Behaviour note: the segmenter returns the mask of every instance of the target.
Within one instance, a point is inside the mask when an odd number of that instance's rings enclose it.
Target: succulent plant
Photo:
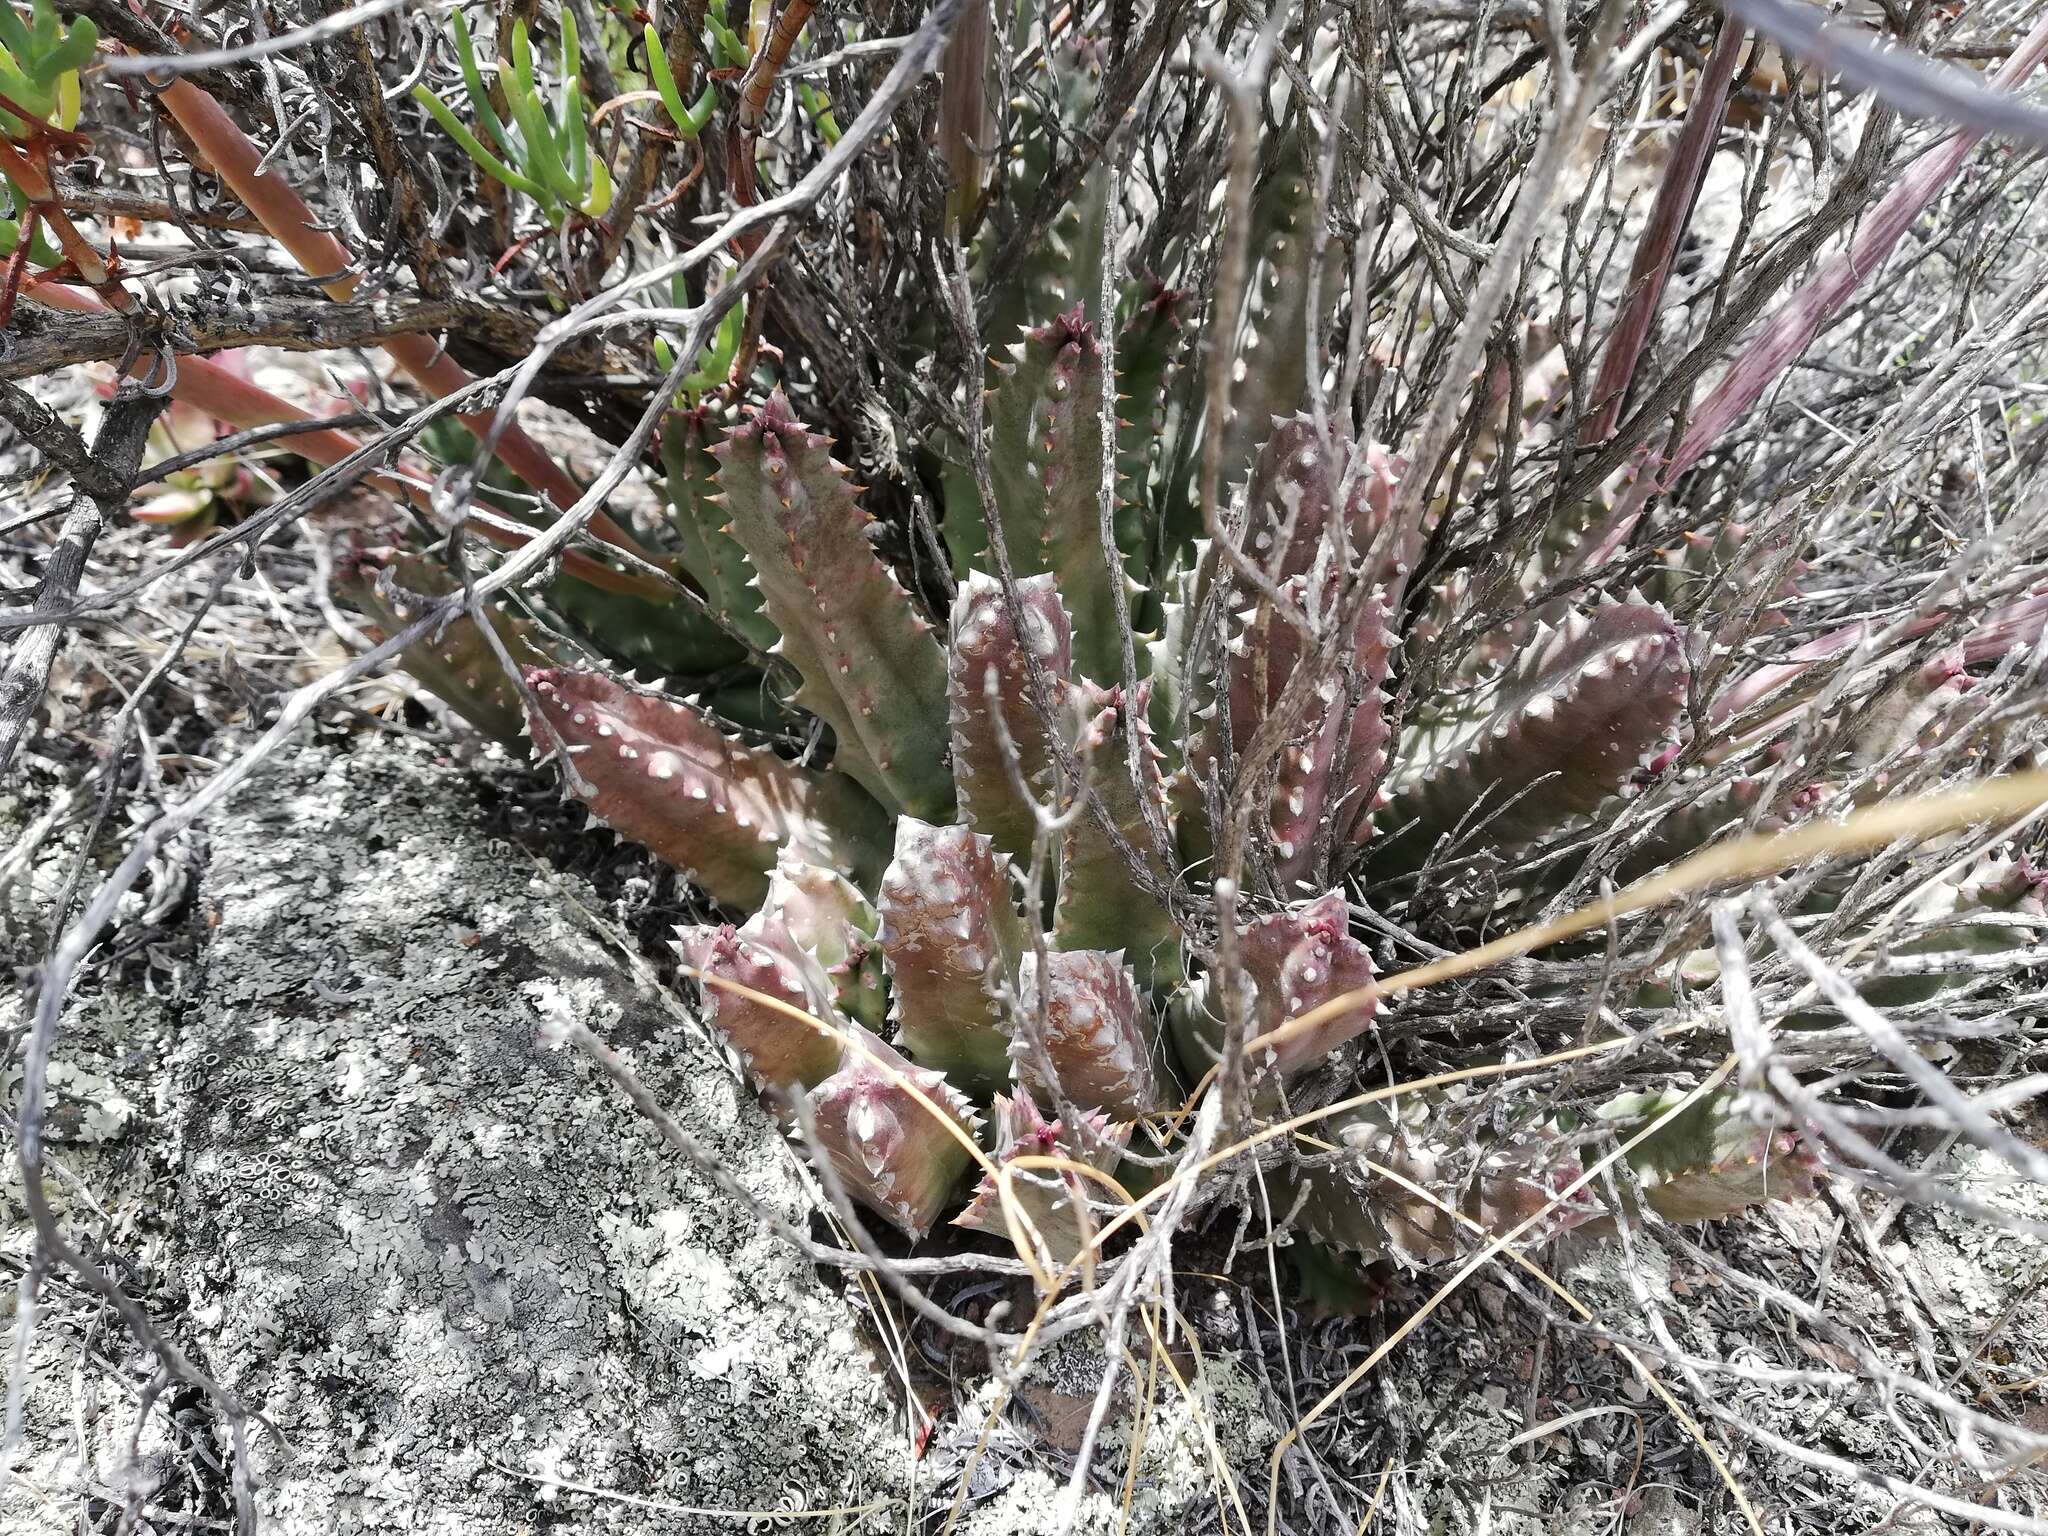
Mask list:
[[[883,821],[873,803],[852,792],[846,781],[787,763],[772,752],[727,734],[715,718],[680,699],[634,689],[606,672],[533,668],[527,673],[533,734],[542,742],[559,744],[565,782],[600,821],[668,859],[721,901],[750,906],[767,895],[770,873],[783,850],[873,879]]]
[[[1681,1223],[1718,1219],[1765,1200],[1802,1197],[1813,1192],[1816,1161],[1793,1132],[1766,1130],[1741,1112],[1736,1095],[1722,1094],[1701,1099],[1668,1119],[1656,1134],[1632,1152],[1628,1159],[1648,1206],[1665,1220]],[[1675,1106],[1682,1096],[1667,1089],[1620,1096],[1600,1108],[1600,1118],[1626,1131],[1635,1128]]]
[[[1026,936],[1015,907],[1009,868],[987,837],[963,826],[937,827],[905,815],[897,822],[895,856],[884,876],[880,889],[881,944],[893,982],[897,1036],[921,1064],[943,1071],[964,1085],[985,1092],[1009,1081],[1008,1038],[1003,1029],[1004,994],[1013,987]]]
[[[980,1122],[967,1101],[937,1072],[915,1067],[877,1037],[862,1035],[858,1049],[848,1051],[839,1069],[815,1087],[810,1096],[817,1142],[849,1195],[915,1239],[934,1226],[954,1203],[972,1156],[969,1147]]]
[[[848,469],[831,457],[829,440],[799,424],[779,391],[710,450],[720,461],[718,480],[731,534],[747,555],[766,615],[781,633],[775,653],[791,662],[802,682],[793,701],[832,726],[837,744],[836,766],[891,811],[945,822],[953,814],[955,791],[947,765],[947,670],[943,647],[892,572],[878,558],[864,531],[873,520],[857,503]]]
[[[1010,1051],[1018,1083],[1033,1097],[1056,1103],[1068,1099],[1086,1111],[1105,1112],[1122,1125],[1167,1106],[1167,1097],[1155,1065],[1150,1012],[1121,953],[1090,950],[1055,950],[1022,956]],[[1045,1046],[1043,1058],[1027,1042],[1041,1027]]]
[[[831,1002],[845,1016],[872,1030],[882,1028],[886,1013],[887,991],[880,948],[880,915],[857,887],[836,869],[805,862],[785,848],[772,872],[767,897],[749,924],[776,924],[776,937],[767,940],[787,950],[793,948],[822,970],[831,989]]]
[[[1554,1122],[1517,1126],[1505,1135],[1494,1133],[1452,1103],[1449,1115],[1421,1096],[1397,1106],[1375,1104],[1334,1119],[1318,1135],[1332,1146],[1324,1161],[1307,1165],[1299,1176],[1302,1224],[1328,1246],[1361,1259],[1390,1259],[1415,1267],[1445,1264],[1543,1212],[1538,1241],[1601,1219],[1604,1209],[1587,1190],[1565,1195],[1583,1169],[1568,1140]]]
[[[0,554],[21,571],[0,669],[0,766],[27,787],[98,760],[96,806],[20,800],[30,834],[18,867],[56,900],[20,1033],[20,1174],[36,1218],[24,1305],[40,1278],[94,1287],[238,1453],[246,1407],[161,1338],[116,1283],[132,1266],[34,1196],[150,935],[193,930],[171,873],[296,730],[493,764],[480,799],[526,848],[562,855],[633,938],[671,938],[678,1018],[720,1074],[665,1119],[654,1097],[701,1056],[579,1023],[592,998],[538,986],[544,1028],[805,1257],[842,1269],[899,1363],[978,1337],[995,1382],[958,1403],[997,1415],[1028,1376],[1099,1352],[1104,1371],[1056,1508],[1079,1522],[1104,1435],[1231,1460],[1207,1432],[1210,1345],[1277,1345],[1279,1372],[1252,1373],[1292,1421],[1264,1472],[1268,1524],[1353,1528],[1362,1474],[1404,1445],[1328,1432],[1346,1394],[1483,1264],[1745,1219],[1836,1171],[1908,1199],[1957,1139],[2031,1172],[2015,1116],[2041,1084],[2032,1027],[2048,962],[2048,436],[2035,284],[2048,6],[1915,8],[1898,39],[1831,7],[818,5],[814,0],[261,7],[10,0],[0,5],[0,416],[21,501]],[[1914,1443],[1852,1467],[1764,1434],[1765,1451],[1961,1514],[2039,1445],[1935,1381],[1895,1426]],[[1287,1256],[1311,1302],[1435,1296],[1350,1370],[1286,1303],[1212,1341],[1209,1306]],[[686,1112],[747,1088],[832,1201],[812,1240]],[[1720,1442],[1741,1447],[1739,1410],[1656,1380],[1670,1352],[1627,1358],[1757,1522]],[[264,612],[291,631],[257,675],[215,686],[208,658]],[[926,1470],[960,1484],[1000,1445],[990,1435],[940,1433]],[[259,348],[301,355],[274,394],[236,360]],[[374,721],[344,703],[387,664],[418,691],[382,683]],[[1934,1461],[1923,1422],[1970,1476],[1891,1476]],[[40,840],[74,867],[56,883],[22,862]],[[1956,1210],[2018,1226],[2025,1213],[1959,1198]]]
[[[689,874],[711,899],[749,916],[683,930],[678,951],[703,988],[704,1016],[796,1126],[805,1122],[844,1191],[911,1236],[967,1201],[959,1226],[1007,1229],[993,1183],[963,1192],[975,1101],[994,1107],[994,1157],[1121,1148],[1140,1124],[1175,1105],[1218,1059],[1228,996],[1242,1004],[1259,1104],[1342,1079],[1375,1021],[1374,954],[1353,919],[1355,892],[1422,866],[1461,837],[1490,849],[1520,849],[1656,779],[1679,737],[1694,644],[1665,608],[1634,593],[1595,599],[1540,626],[1478,688],[1396,731],[1385,699],[1414,550],[1387,527],[1399,466],[1392,453],[1284,418],[1249,461],[1236,531],[1247,570],[1153,530],[1134,543],[1175,577],[1159,634],[1133,637],[1143,676],[1127,696],[1112,583],[1135,595],[1120,545],[1105,553],[1096,499],[1103,369],[1089,320],[1072,311],[1028,332],[991,411],[998,521],[1017,576],[1009,586],[989,570],[980,503],[945,508],[958,585],[944,626],[880,555],[849,472],[777,391],[736,422],[688,401],[670,417],[662,449],[680,566],[763,664],[793,673],[784,708],[829,732],[830,755],[804,764],[688,699],[593,669],[529,662],[530,733],[595,817]],[[1576,1137],[1557,1116],[1467,1124],[1443,1102],[1339,1118],[1300,1171],[1299,1227],[1351,1258],[1438,1263],[1543,1207],[1580,1169]],[[1636,1167],[1649,1209],[1685,1220],[1807,1187],[1798,1149],[1722,1107],[1705,1132],[1693,1116],[1652,1138]],[[1221,986],[1216,947],[1190,925],[1216,830],[1208,818],[1262,740],[1272,768],[1251,837],[1261,881],[1229,947],[1239,986]],[[1073,1173],[1019,1172],[1012,1186],[1049,1261],[1073,1258],[1101,1192]],[[1545,1234],[1621,1215],[1583,1190],[1545,1217]],[[1666,841],[1633,857],[1669,857],[1717,829],[1671,818]],[[431,685],[460,691],[475,644],[423,668]],[[1434,1194],[1457,1217],[1369,1171],[1375,1162]],[[1658,1099],[1614,1103],[1612,1122],[1636,1124]],[[1312,707],[1269,728],[1286,699],[1306,696]],[[1330,1015],[1306,1030],[1288,1023],[1327,1003]],[[1086,1118],[1084,1139],[1061,1130],[1063,1113]]]
[[[1331,318],[1310,312],[1308,173],[1294,167],[1256,203],[1249,320],[1257,336],[1230,419],[1214,424],[1180,368],[1182,294],[1151,278],[1127,282],[1102,314],[1102,177],[1085,176],[1041,246],[1010,272],[977,267],[1001,345],[985,382],[984,458],[942,430],[908,450],[936,517],[878,522],[854,473],[804,415],[825,407],[786,359],[775,387],[751,350],[755,316],[732,310],[661,423],[662,559],[688,602],[556,580],[498,639],[525,669],[525,727],[593,817],[686,874],[723,913],[678,935],[705,1017],[848,1195],[914,1239],[940,1223],[1007,1236],[1019,1210],[1047,1263],[1073,1260],[1112,1203],[1076,1163],[1142,1186],[1146,1156],[1181,1144],[1180,1106],[1240,1042],[1254,1110],[1331,1104],[1370,1072],[1367,1037],[1385,1018],[1374,980],[1412,951],[1380,916],[1389,891],[1469,934],[1596,877],[1638,878],[1741,828],[1787,826],[1909,736],[1935,749],[1945,706],[2028,619],[1898,678],[1841,745],[1809,763],[1791,734],[1842,638],[1705,699],[1700,684],[1796,595],[1803,567],[1732,516],[1671,535],[1610,577],[1638,514],[1605,488],[1527,524],[1494,570],[1417,571],[1508,432],[1477,432],[1464,480],[1416,495],[1401,453],[1306,405],[1305,376],[1282,369]],[[1438,1265],[1535,1216],[1533,1239],[1639,1219],[1704,1220],[1811,1189],[1817,1163],[1798,1139],[1724,1094],[1659,1124],[1631,1154],[1620,1209],[1596,1183],[1566,1195],[1598,1146],[1654,1125],[1680,1098],[1664,1081],[1569,1107],[1540,1095],[1419,1093],[1339,1112],[1280,1158],[1295,1229],[1319,1242],[1316,1274],[1362,1259]],[[1897,997],[1935,996],[1952,957],[2038,930],[2035,886],[2001,877],[1957,894],[1941,934],[1909,933]],[[453,624],[408,664],[478,726],[504,740],[516,701],[481,665],[488,637]],[[1695,937],[1617,996],[1644,1013],[1675,1008],[1717,974]],[[1558,366],[1485,377],[1484,408],[1533,433],[1555,416]],[[677,681],[647,685],[567,656],[547,633],[558,618],[615,661],[651,664]],[[1087,102],[1093,85],[1061,56],[1024,118]],[[1071,1166],[1017,1170],[1007,1208],[987,1171],[969,1192],[967,1137],[991,1163],[1057,1156]],[[685,138],[711,109],[655,65],[653,90]],[[1197,460],[1218,442],[1230,482],[1214,528],[1199,507]],[[573,162],[568,99],[519,139]],[[713,8],[704,59],[732,71],[751,57]],[[965,153],[952,218],[970,230],[983,165]],[[1459,641],[1448,668],[1417,672],[1421,638]],[[1504,591],[1522,606],[1482,633],[1460,630]],[[1616,806],[1644,797],[1655,812],[1607,839]],[[584,194],[527,169],[559,215]],[[395,570],[363,590],[399,618]],[[1834,892],[1820,883],[1800,897],[1817,920]],[[1014,181],[1046,150],[1027,131]],[[825,105],[798,98],[829,141]]]
[[[1375,971],[1367,947],[1351,934],[1348,904],[1341,892],[1331,892],[1305,905],[1287,907],[1239,927],[1236,946],[1244,980],[1250,984],[1250,1017],[1254,1039],[1275,1036],[1292,1019],[1370,987]],[[1313,1027],[1273,1041],[1262,1049],[1264,1064],[1283,1079],[1297,1075],[1370,1028],[1377,1006],[1370,993]],[[1206,1067],[1219,1053],[1222,1027],[1205,982],[1189,988],[1185,1005],[1176,1011],[1182,1061]]]
[[[559,761],[565,791],[746,919],[683,929],[677,948],[703,990],[704,1015],[795,1127],[805,1123],[845,1193],[913,1237],[954,1211],[966,1229],[1007,1230],[993,1183],[963,1191],[978,1102],[995,1110],[991,1156],[1112,1154],[1216,1064],[1231,997],[1242,1007],[1259,1105],[1342,1080],[1376,1019],[1374,951],[1353,920],[1355,894],[1467,847],[1519,850],[1657,779],[1675,754],[1696,644],[1664,607],[1633,592],[1594,598],[1539,625],[1475,687],[1396,726],[1386,699],[1417,547],[1388,526],[1400,465],[1390,450],[1282,418],[1250,457],[1235,516],[1238,562],[1168,532],[1149,508],[1124,519],[1145,533],[1105,548],[1098,501],[1104,368],[1091,321],[1072,310],[1028,332],[993,395],[990,435],[999,526],[1015,579],[994,575],[979,498],[943,509],[958,584],[944,623],[880,553],[850,473],[777,390],[736,421],[692,398],[671,413],[661,442],[677,565],[762,672],[756,696],[825,730],[829,751],[802,761],[704,704],[591,667],[565,667],[516,630],[536,751]],[[1354,1111],[1323,1129],[1327,1150],[1302,1157],[1298,1226],[1349,1259],[1439,1263],[1542,1208],[1579,1171],[1578,1134],[1553,1112],[1475,1122],[1453,1102],[1417,1102],[1398,1115]],[[1652,1136],[1635,1165],[1647,1207],[1672,1219],[1698,1219],[1811,1185],[1799,1148],[1722,1105]],[[1262,750],[1268,787],[1250,784],[1253,889],[1230,946],[1238,986],[1222,986],[1217,948],[1198,926],[1219,808]],[[1073,1173],[1018,1172],[1012,1187],[1049,1261],[1072,1259],[1104,1194]],[[453,626],[415,670],[501,738],[512,701],[486,680],[481,639]],[[1637,866],[1671,857],[1747,812],[1740,784],[1719,819],[1693,804],[1630,854]],[[1134,559],[1160,575],[1159,632],[1132,636],[1138,692],[1125,692],[1116,587],[1135,613]],[[1583,1190],[1545,1216],[1543,1234],[1623,1217]],[[1640,1124],[1662,1091],[1610,1105],[1609,1124]],[[1374,1163],[1431,1192],[1439,1206],[1370,1171]],[[386,571],[367,599],[393,606],[397,576]],[[1331,1014],[1305,1030],[1288,1023],[1328,1003]],[[1063,1113],[1086,1118],[1085,1138],[1062,1130]]]
[[[240,462],[208,459],[184,469],[177,469],[148,488],[150,493],[131,508],[130,515],[139,521],[168,529],[170,547],[182,548],[210,532],[223,520],[271,501],[271,488],[258,473]],[[218,436],[215,422],[203,412],[184,402],[174,402],[150,429],[146,467],[204,448]]]
[[[496,633],[496,647],[468,614],[452,618],[438,632],[408,646],[401,657],[408,671],[446,705],[484,735],[516,748],[525,732],[525,713],[517,679],[507,674],[496,653],[500,645],[516,666],[544,668],[554,661],[539,627],[501,607],[486,610],[487,620]],[[380,633],[395,633],[420,614],[427,600],[454,591],[457,583],[447,570],[423,555],[384,549],[357,549],[342,573],[342,587]]]
[[[507,187],[531,199],[549,223],[558,225],[571,213],[599,219],[610,209],[614,185],[605,155],[592,150],[582,91],[578,38],[574,12],[562,12],[558,99],[550,106],[536,76],[526,22],[514,20],[509,39],[509,67],[499,77],[512,122],[502,120],[485,87],[465,17],[459,7],[449,13],[449,27],[472,115],[488,136],[488,145],[425,85],[414,86],[412,95],[483,171]],[[663,99],[675,93],[672,78]]]
[[[51,0],[35,0],[25,22],[11,5],[0,7],[0,95],[4,95],[11,110],[0,110],[0,133],[24,143],[46,126],[68,132],[76,123],[80,105],[79,71],[91,62],[99,41],[99,27],[87,16],[66,22]]]
[[[1070,623],[1050,574],[1018,580],[1014,611],[996,579],[982,572],[969,572],[959,587],[952,615],[949,648],[949,694],[952,755],[961,815],[1012,860],[1028,865],[1039,826],[1039,807],[1052,805],[1057,791],[1057,745],[1072,694]],[[1033,692],[1041,687],[1046,693],[1042,710]]]
[[[1040,1244],[1040,1261],[1054,1267],[1064,1266],[1079,1256],[1091,1234],[1113,1215],[1115,1206],[1104,1198],[1105,1189],[1085,1175],[1066,1169],[1012,1169],[1008,1177],[1012,1198]],[[1045,1121],[1031,1094],[996,1095],[992,1106],[996,1165],[1013,1164],[1023,1158],[1069,1159],[1061,1121]],[[1012,1224],[995,1178],[984,1172],[964,1210],[952,1219],[955,1226],[1002,1237],[1012,1232]],[[1090,1143],[1114,1154],[1127,1143],[1131,1128],[1114,1124],[1105,1114],[1089,1114]]]
[[[1672,730],[1684,701],[1688,665],[1683,636],[1665,611],[1651,603],[1606,602],[1541,631],[1520,651],[1501,680],[1493,709],[1470,726],[1451,725],[1426,767],[1402,782],[1385,817],[1394,833],[1382,855],[1418,863],[1435,838],[1473,823],[1495,846],[1519,847],[1570,816],[1588,813],[1625,785]]]
[[[766,908],[748,923],[748,933],[726,924],[678,930],[677,952],[691,972],[704,979],[703,994],[706,1015],[722,1037],[737,1051],[750,1073],[766,1087],[813,1089],[839,1069],[843,1045],[830,1031],[806,1027],[802,1017],[837,1020],[835,1002],[805,950],[781,920],[762,921]]]

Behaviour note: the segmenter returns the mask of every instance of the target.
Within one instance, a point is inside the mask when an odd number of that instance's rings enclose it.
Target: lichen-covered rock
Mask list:
[[[908,1465],[899,1412],[854,1336],[854,1313],[802,1257],[671,1150],[576,1051],[546,1044],[547,1024],[565,1014],[590,1024],[761,1200],[801,1222],[809,1209],[797,1157],[699,1030],[632,975],[577,918],[578,891],[483,836],[463,778],[402,747],[360,743],[352,756],[308,749],[280,763],[214,827],[202,901],[215,919],[199,998],[163,1074],[155,1113],[179,1148],[172,1270],[207,1332],[205,1359],[281,1429],[284,1441],[252,1436],[265,1524],[274,1530],[502,1532],[567,1521],[577,1529],[646,1529],[647,1512],[565,1491],[571,1481],[668,1502],[732,1510],[896,1500]]]

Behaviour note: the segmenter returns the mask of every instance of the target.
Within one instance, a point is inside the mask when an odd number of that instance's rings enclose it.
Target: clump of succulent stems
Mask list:
[[[1356,920],[1395,892],[1456,930],[1538,902],[1568,866],[1537,851],[1627,823],[1633,871],[1654,870],[1760,822],[1764,793],[1740,778],[1690,804],[1669,790],[1735,751],[1781,751],[1810,724],[1803,676],[1832,652],[1812,647],[1780,667],[1779,712],[1736,736],[1762,674],[1700,697],[1702,677],[1799,597],[1799,568],[1777,560],[1769,599],[1730,622],[1703,623],[1695,592],[1767,569],[1752,528],[1689,529],[1661,575],[1613,559],[1652,476],[1565,509],[1513,582],[1542,595],[1417,697],[1401,659],[1409,637],[1467,631],[1481,592],[1428,561],[1460,519],[1459,488],[1417,501],[1410,444],[1362,434],[1282,361],[1318,319],[1306,277],[1318,240],[1305,166],[1250,209],[1254,269],[1242,404],[1230,410],[1228,503],[1199,518],[1206,408],[1190,337],[1160,285],[1104,281],[1101,171],[1019,271],[989,270],[963,292],[1019,327],[995,346],[967,432],[930,445],[943,494],[924,524],[953,602],[936,608],[889,556],[853,469],[746,352],[731,309],[660,430],[676,571],[758,674],[793,738],[822,731],[830,749],[794,761],[679,679],[713,671],[722,636],[641,655],[668,678],[653,687],[569,653],[524,667],[527,733],[597,820],[651,849],[744,922],[684,929],[677,944],[712,1022],[772,1096],[814,1095],[803,1123],[853,1199],[914,1237],[961,1209],[960,1121],[900,1093],[935,1072],[950,1101],[999,1111],[981,1132],[991,1157],[1048,1135],[1113,1177],[1175,1151],[1204,1092],[1240,1094],[1232,1125],[1339,1098],[1369,1058],[1380,1009],[1372,930]],[[1418,1098],[1333,1119],[1335,1152],[1284,1159],[1278,1175],[1301,1233],[1357,1259],[1439,1264],[1535,1215],[1553,1232],[1658,1216],[1695,1221],[1812,1188],[1818,1153],[1753,1094],[1624,1085],[1566,1114],[1550,1095]],[[1611,337],[1585,442],[1613,432],[1702,162],[1689,124],[1640,253],[1626,321]],[[855,902],[822,950],[780,917],[773,881],[840,881]],[[1588,1126],[1643,1127],[1621,1195],[1573,1189]],[[1654,1016],[1676,1003],[1654,966],[1605,981],[1607,1007]],[[1771,827],[1829,804],[1830,767],[1772,788]],[[665,57],[652,76],[675,129],[701,131],[711,89],[686,111]],[[1532,860],[1533,888],[1503,890],[1436,873]],[[1367,1169],[1375,1149],[1442,1200],[1434,1210]],[[762,62],[778,63],[792,12],[743,83],[736,109],[748,129]],[[1772,365],[1786,321],[1728,376],[1724,393]],[[1724,28],[1699,116],[1721,111],[1731,31]],[[987,1230],[1000,1203],[985,1171],[964,1223]],[[740,44],[709,17],[701,55],[737,59]],[[1045,1213],[1101,1194],[1055,1187]],[[1666,475],[1696,459],[1697,423]],[[1732,423],[1715,396],[1701,420]]]

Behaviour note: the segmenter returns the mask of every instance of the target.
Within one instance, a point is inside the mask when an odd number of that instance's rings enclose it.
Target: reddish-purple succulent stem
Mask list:
[[[1728,97],[1746,30],[1732,14],[1725,19],[1699,80],[1678,138],[1671,150],[1653,208],[1633,259],[1627,299],[1611,331],[1581,432],[1581,443],[1597,442],[1615,431],[1626,395],[1662,303],[1674,259],[1691,217],[1726,111]]]
[[[1965,131],[1917,157],[1858,227],[1846,250],[1829,261],[1768,320],[1694,412],[1682,443],[1663,466],[1658,483],[1667,489],[1719,439],[1791,365],[1865,278],[1878,269],[1906,230],[1951,180],[1982,136],[1981,132]],[[1994,78],[1994,84],[2011,90],[2048,57],[2048,13],[2044,13]]]

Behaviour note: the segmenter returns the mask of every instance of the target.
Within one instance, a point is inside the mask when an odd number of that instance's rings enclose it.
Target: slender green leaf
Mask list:
[[[98,45],[100,35],[96,24],[89,18],[80,18],[71,28],[64,40],[43,62],[44,71],[51,76],[81,69],[91,62]]]
[[[515,92],[508,89],[508,100],[526,147],[527,171],[550,189],[556,198],[573,205],[581,202],[582,188],[571,179],[556,148],[552,130],[537,99],[523,90]]]
[[[447,106],[423,85],[415,85],[412,95],[457,142],[481,168],[498,180],[544,205],[552,203],[552,196],[546,188],[510,167],[487,149]]]
[[[470,34],[461,12],[458,8],[451,15],[458,64],[462,73],[472,112],[497,144],[502,155],[508,160],[519,159],[519,149],[495,110],[481,76]]]
[[[10,3],[0,7],[0,42],[17,61],[30,57],[33,51],[29,31]]]
[[[565,93],[562,124],[563,130],[562,153],[568,173],[580,191],[589,185],[589,156],[580,85],[572,82]]]
[[[24,65],[32,65],[39,74],[43,62],[62,40],[62,23],[54,7],[45,3],[34,7],[31,26],[31,48],[23,58]]]
[[[30,261],[37,266],[45,268],[58,266],[64,258],[58,250],[51,246],[39,225],[30,244]],[[13,218],[0,218],[0,257],[11,256],[19,244],[21,226]]]
[[[644,31],[649,63],[649,74],[669,116],[682,136],[687,139],[696,139],[707,121],[716,103],[715,87],[708,82],[695,105],[685,105],[655,28],[650,23]]]
[[[614,195],[614,187],[610,171],[602,154],[590,157],[591,191],[582,205],[582,211],[591,218],[601,218],[611,207]]]

